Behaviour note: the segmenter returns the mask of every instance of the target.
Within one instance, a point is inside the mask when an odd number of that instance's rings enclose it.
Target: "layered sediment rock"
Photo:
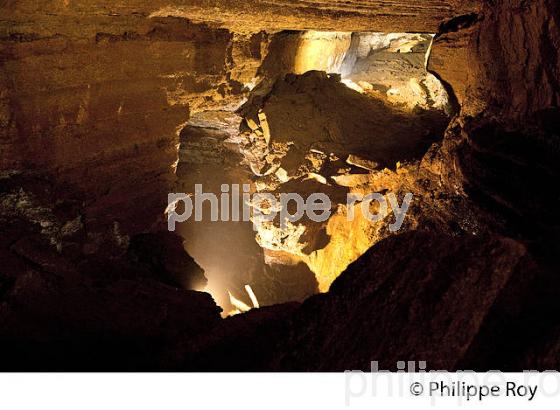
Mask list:
[[[465,115],[476,115],[485,110],[500,115],[502,121],[523,121],[532,115],[558,105],[558,74],[560,69],[557,51],[560,34],[557,22],[560,14],[557,3],[543,0],[530,2],[516,1],[512,2],[500,1],[484,9],[482,14],[473,13],[457,17],[442,24],[433,46],[429,65],[454,91]]]
[[[447,154],[448,184],[466,189],[469,194],[490,207],[510,214],[509,223],[518,230],[524,224],[523,230],[555,232],[557,225],[549,216],[557,202],[542,192],[560,173],[557,160],[559,135],[557,130],[558,104],[558,88],[556,84],[560,67],[556,50],[560,37],[556,23],[560,17],[560,11],[556,3],[545,1],[527,2],[499,2],[484,9],[483,14],[462,16],[444,24],[435,40],[429,65],[445,82],[460,104],[461,115],[453,128],[449,130],[442,152]],[[525,197],[529,188],[533,192],[531,200]],[[511,180],[511,175],[517,175],[515,182]],[[458,66],[464,67],[459,73]]]
[[[254,370],[337,370],[369,368],[369,360],[379,360],[390,368],[399,360],[427,360],[430,368],[519,369],[557,367],[559,319],[549,312],[558,311],[558,195],[548,194],[558,179],[559,5],[554,0],[471,2],[429,0],[418,2],[255,1],[129,2],[3,2],[0,26],[0,180],[1,232],[0,314],[3,361],[14,369],[101,369],[222,368],[212,358],[259,353],[247,368]],[[221,165],[241,160],[247,172],[238,176],[282,192],[295,186],[302,192],[336,188],[414,193],[418,197],[404,235],[388,237],[357,227],[363,237],[356,248],[345,248],[352,237],[339,234],[334,248],[328,248],[321,226],[291,248],[299,251],[296,259],[283,249],[268,249],[266,259],[287,262],[291,273],[307,275],[306,287],[289,289],[303,299],[316,284],[298,258],[319,272],[348,249],[346,264],[377,243],[336,280],[330,292],[298,304],[253,311],[247,316],[220,321],[218,308],[209,295],[181,289],[202,286],[205,280],[195,262],[181,254],[181,239],[158,233],[168,192],[174,190],[181,130],[190,118],[191,124],[183,133],[191,163],[215,161],[217,175]],[[393,60],[394,55],[371,56],[375,38],[353,44],[346,34],[332,34],[322,39],[337,59],[312,58],[294,71],[292,51],[316,36],[274,32],[281,29],[437,33],[427,68],[444,83],[459,113],[449,126],[443,142],[408,133],[409,117],[344,87],[335,76],[319,73],[275,78],[287,72],[338,69],[354,45],[363,52],[362,64]],[[243,133],[227,120],[265,76],[270,81],[255,89],[244,115]],[[282,292],[274,279],[286,272],[269,269],[272,285],[255,290],[259,294]],[[288,50],[287,65],[273,65],[274,50]],[[341,263],[320,285],[324,291],[343,267]],[[234,135],[239,151],[222,150]],[[301,56],[320,57],[309,43]],[[356,80],[367,82],[368,70],[358,70]],[[330,233],[343,230],[333,218]],[[207,129],[226,121],[208,137]],[[413,163],[396,166],[411,154]],[[387,138],[367,139],[372,131]],[[402,43],[403,51],[414,51],[414,46]],[[237,371],[245,364],[231,361]],[[402,144],[414,145],[403,153]]]
[[[1,284],[2,360],[10,369],[38,369],[155,368],[163,365],[166,348],[174,339],[190,339],[210,329],[219,319],[220,310],[208,294],[184,291],[193,287],[202,288],[206,282],[202,271],[183,250],[182,239],[168,233],[159,233],[169,192],[174,189],[180,131],[196,107],[209,107],[217,100],[221,103],[244,87],[227,76],[227,62],[232,58],[233,36],[227,30],[213,30],[176,19],[148,19],[139,15],[117,16],[98,11],[78,19],[76,9],[53,8],[50,14],[26,4],[2,4],[0,82],[1,190]]]
[[[452,0],[424,0],[413,3],[401,1],[396,2],[383,0],[363,2],[343,2],[330,0],[310,1],[281,0],[269,1],[258,0],[249,3],[238,0],[232,1],[215,0],[211,1],[196,0],[184,5],[176,3],[166,4],[154,3],[156,9],[154,16],[179,16],[195,21],[206,21],[235,31],[246,32],[256,28],[273,31],[290,30],[355,31],[400,32],[434,32],[440,22],[448,16],[452,16],[477,7],[477,2],[473,0],[464,1]]]
[[[105,28],[99,20],[96,33],[88,37],[85,29],[75,32],[62,31],[51,34],[30,31],[18,34],[19,26],[11,27],[4,23],[5,36],[2,42],[3,121],[2,168],[9,171],[40,172],[43,178],[49,178],[65,189],[68,196],[79,198],[84,202],[85,222],[91,229],[118,221],[125,232],[133,234],[149,229],[161,218],[167,192],[171,192],[174,181],[174,165],[177,160],[178,133],[188,119],[189,107],[208,106],[216,99],[223,100],[231,87],[243,88],[227,79],[225,63],[231,46],[231,35],[226,31],[213,31],[178,20],[143,20],[127,18],[122,22]]]

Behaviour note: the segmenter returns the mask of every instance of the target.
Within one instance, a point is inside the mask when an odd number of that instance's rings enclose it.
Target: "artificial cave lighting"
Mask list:
[[[208,291],[223,308],[225,316],[240,314],[261,306],[303,299],[313,293],[327,292],[333,281],[352,263],[378,242],[389,235],[387,227],[395,217],[390,212],[377,222],[369,221],[342,199],[345,195],[402,190],[412,170],[406,163],[427,150],[432,141],[440,138],[448,120],[449,105],[447,94],[441,83],[425,68],[434,36],[425,34],[389,33],[308,32],[280,33],[276,45],[270,47],[265,70],[255,73],[245,87],[249,93],[236,111],[203,111],[194,114],[189,126],[183,131],[179,179],[188,193],[196,181],[218,194],[220,184],[227,182],[249,185],[252,194],[272,194],[278,198],[284,191],[306,195],[321,191],[334,200],[330,218],[322,224],[305,220],[281,224],[277,221],[252,220],[246,223],[214,223],[204,220],[197,224],[187,223],[183,229],[187,250],[204,269],[209,280]],[[227,245],[237,248],[234,253],[223,252],[214,241],[215,236],[234,239]],[[254,211],[268,212],[261,202],[248,201],[247,205]],[[425,133],[434,133],[427,141]],[[358,215],[349,221],[349,213]]]
[[[350,47],[352,39],[352,33],[326,32],[309,31],[303,33],[299,38],[298,45],[294,60],[293,73],[300,74],[313,70],[324,71],[328,73],[339,73],[345,60],[346,54]]]
[[[214,372],[356,372],[356,386],[346,386],[349,405],[380,398],[359,386],[374,361],[381,371],[399,371],[412,362],[427,371],[473,369],[510,371],[560,369],[560,223],[557,214],[560,165],[560,0],[201,0],[177,1],[3,0],[0,11],[0,370],[10,372],[97,372],[108,389],[149,405],[199,398],[192,408],[237,408],[236,395],[241,406],[290,408],[274,397],[275,383],[216,384],[198,375]],[[100,396],[77,393],[53,378],[53,389],[10,380],[0,399],[9,393],[21,408],[29,397],[46,400],[45,392],[59,396],[52,405]],[[115,383],[101,372],[169,373],[198,372],[185,383],[164,379],[159,393],[152,382]],[[295,408],[340,407],[340,400],[321,405],[328,393],[340,396],[340,388],[301,388],[297,390],[311,400]],[[440,397],[425,384],[421,399]]]

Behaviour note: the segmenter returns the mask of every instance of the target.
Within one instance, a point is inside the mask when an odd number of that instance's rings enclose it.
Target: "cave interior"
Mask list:
[[[36,1],[1,2],[0,32],[0,360],[2,370],[308,371],[369,370],[372,360],[391,370],[402,360],[425,361],[432,370],[559,369],[560,323],[557,314],[560,301],[558,205],[560,90],[560,7],[555,0],[419,0],[414,4],[398,1],[201,1]],[[218,198],[244,186],[249,194],[297,194],[304,198],[320,193],[331,199],[329,217],[319,222],[304,216],[296,221],[214,219],[210,201],[203,202],[201,216],[180,222],[173,233],[168,229],[169,193],[196,196],[197,186]],[[383,210],[380,202],[348,204],[347,197],[372,193],[401,202],[409,195],[413,199],[397,231],[392,228],[399,218],[393,207]],[[234,206],[263,211],[263,202],[239,197]],[[358,209],[380,216],[374,221]]]

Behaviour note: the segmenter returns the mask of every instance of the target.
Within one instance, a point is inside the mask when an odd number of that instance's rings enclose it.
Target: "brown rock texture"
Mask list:
[[[515,277],[529,274],[523,265],[526,252],[523,246],[510,240],[497,238],[451,237],[441,234],[416,231],[387,239],[370,250],[349,268],[332,286],[329,293],[311,298],[296,313],[287,336],[277,347],[274,368],[293,371],[319,371],[370,370],[372,361],[379,362],[379,369],[394,370],[399,360],[426,361],[431,370],[454,369],[469,347],[476,339],[490,309],[500,294],[510,291],[521,293],[521,286],[511,291],[510,286],[520,286]]]
[[[557,53],[560,40],[559,24],[560,10],[557,2],[541,0],[537,1],[497,1],[484,7],[481,12],[463,15],[443,23],[433,45],[429,68],[434,71],[454,90],[465,115],[475,115],[485,111],[494,111],[500,115],[503,121],[511,120],[518,121],[558,105],[560,62]]]
[[[151,20],[128,18],[120,23],[105,28],[101,21],[96,22],[98,31],[89,37],[84,31],[45,33],[32,31],[19,33],[5,23],[2,44],[2,82],[5,86],[2,95],[2,168],[10,171],[41,172],[42,176],[55,181],[70,195],[84,200],[87,225],[106,225],[118,221],[126,233],[134,233],[148,229],[157,221],[166,205],[165,199],[174,184],[173,166],[177,159],[178,132],[188,119],[190,103],[210,91],[216,83],[225,82],[225,62],[231,35],[225,31],[212,32],[206,39],[206,29],[178,20]]]
[[[473,198],[509,213],[511,225],[535,232],[541,229],[553,235],[557,232],[557,223],[549,216],[559,202],[545,193],[560,173],[557,159],[560,154],[558,147],[558,80],[560,72],[560,63],[557,52],[560,36],[557,23],[560,17],[560,10],[557,3],[548,1],[500,2],[485,6],[481,14],[462,16],[444,24],[434,42],[429,67],[446,82],[460,104],[461,114],[448,132],[442,151],[446,156],[448,184],[466,190]],[[529,188],[533,193],[529,199],[526,194]],[[442,63],[456,60],[457,64]],[[464,67],[461,73],[456,67]]]
[[[268,263],[291,266],[303,261],[314,272],[322,292],[327,291],[331,283],[347,266],[389,232],[387,227],[392,216],[386,215],[383,222],[376,224],[366,219],[360,209],[347,209],[347,194],[351,193],[367,195],[372,192],[398,192],[403,199],[407,192],[402,186],[407,171],[400,164],[418,162],[435,142],[441,138],[449,119],[443,111],[415,108],[414,112],[387,103],[380,94],[367,95],[358,93],[342,83],[339,75],[316,71],[309,71],[302,75],[289,74],[274,83],[269,93],[263,96],[259,94],[241,109],[249,141],[255,141],[244,153],[253,171],[257,191],[275,194],[297,192],[306,198],[315,193],[324,193],[331,199],[332,215],[325,223],[317,223],[306,218],[282,229],[275,222],[258,225],[257,241],[265,251]],[[354,220],[348,221],[349,212],[354,212]]]
[[[476,1],[438,0],[423,0],[412,3],[403,1],[396,2],[383,0],[357,1],[348,2],[333,0],[306,1],[284,0],[265,1],[261,0],[248,2],[238,0],[230,1],[217,0],[209,1],[196,0],[184,5],[178,2],[174,4],[163,4],[152,14],[159,16],[179,16],[195,21],[204,21],[236,31],[250,31],[255,28],[273,31],[286,30],[359,31],[402,32],[434,32],[441,21],[446,18],[476,7]]]
[[[0,299],[0,355],[3,369],[36,371],[55,370],[148,370],[168,368],[167,361],[177,340],[182,340],[186,347],[193,346],[196,338],[218,324],[221,310],[207,293],[185,291],[188,286],[205,281],[202,271],[183,250],[182,239],[167,232],[141,235],[133,239],[129,246],[127,239],[115,233],[99,243],[96,250],[85,238],[79,205],[58,201],[57,190],[50,184],[19,175],[0,178],[0,203],[2,207],[0,218]]]
[[[427,361],[430,369],[512,370],[558,368],[560,288],[558,273],[559,237],[557,182],[559,178],[560,6],[557,0],[297,1],[293,0],[17,1],[0,2],[0,362],[5,370],[331,370],[369,369],[372,360],[391,370],[399,360]],[[412,193],[417,198],[401,234],[388,234],[386,219],[372,232],[357,223],[358,237],[353,244],[339,219],[307,231],[302,243],[274,229],[258,232],[256,244],[246,225],[238,230],[252,244],[240,258],[230,258],[237,238],[224,239],[222,254],[235,272],[234,294],[259,270],[269,278],[254,289],[267,302],[276,303],[280,294],[302,300],[318,288],[324,291],[342,269],[333,270],[317,285],[308,267],[328,270],[329,260],[349,266],[325,294],[313,296],[305,302],[268,307],[224,320],[210,294],[185,289],[202,288],[206,282],[199,265],[183,251],[183,239],[161,230],[168,192],[194,184],[201,175],[210,180],[227,173],[227,182],[249,182],[252,190],[345,193],[349,190]],[[436,32],[426,69],[442,81],[451,98],[453,118],[441,140],[448,119],[439,111],[434,121],[423,122],[435,112],[397,109],[370,95],[391,90],[391,77],[369,84],[374,64],[410,65],[410,71],[426,73],[416,46],[397,41],[397,51],[412,54],[397,57],[392,43],[374,48],[378,32],[393,33],[414,32],[426,45]],[[185,230],[186,243],[209,265],[217,261],[203,252],[226,232],[218,228],[213,231]],[[352,78],[372,88],[360,94],[342,84],[340,74],[349,55],[364,49]],[[304,286],[291,286],[293,277],[305,277]],[[414,86],[430,96],[424,79]],[[283,288],[278,277],[290,279],[290,286]],[[332,58],[323,58],[318,43]],[[337,239],[329,249],[327,236]]]
[[[151,17],[180,17],[196,23],[207,23],[214,27],[222,27],[238,33],[249,33],[264,30],[271,32],[289,30],[408,32],[435,32],[441,21],[477,8],[478,0],[421,0],[416,2],[379,0],[355,1],[322,0],[318,1],[276,0],[271,1],[259,0],[246,1],[236,0],[158,0],[147,2],[143,0],[125,1],[114,1],[104,0],[93,3],[88,0],[73,1],[69,2],[49,0],[33,1],[5,1],[2,6],[11,25],[28,26],[30,20],[43,27],[42,31],[56,31],[63,27],[90,23],[108,25],[119,24],[119,19],[124,17],[130,21]],[[81,28],[80,33],[91,32],[96,29],[91,28]],[[78,15],[82,18],[79,23],[73,17]]]

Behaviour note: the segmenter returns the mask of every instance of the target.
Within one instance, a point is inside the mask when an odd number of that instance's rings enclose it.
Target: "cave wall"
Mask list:
[[[429,151],[412,177],[412,185],[426,190],[411,213],[419,221],[416,229],[379,242],[341,274],[327,293],[311,297],[298,308],[288,307],[267,324],[275,323],[281,329],[257,329],[258,345],[245,337],[245,328],[234,320],[257,322],[273,312],[251,311],[246,317],[227,321],[221,327],[235,334],[227,340],[251,345],[235,352],[251,351],[235,368],[284,371],[342,371],[352,369],[370,370],[371,361],[378,361],[382,369],[394,369],[398,361],[428,361],[428,369],[517,371],[557,369],[560,321],[555,313],[560,309],[558,263],[560,229],[555,212],[560,204],[554,189],[559,178],[558,93],[558,2],[545,0],[525,1],[499,1],[484,2],[480,11],[456,17],[442,24],[432,47],[429,69],[446,83],[460,110],[448,128],[443,142]],[[225,358],[222,349],[208,349],[208,361],[196,367],[210,368]]]
[[[97,368],[156,368],[161,365],[158,349],[176,339],[187,340],[218,322],[220,310],[208,294],[182,290],[204,287],[206,280],[200,267],[185,253],[180,238],[165,234],[137,234],[159,229],[169,192],[174,190],[180,131],[189,118],[189,113],[223,101],[241,87],[226,74],[230,60],[247,55],[247,62],[252,60],[251,36],[236,39],[226,30],[213,30],[175,18],[149,18],[135,13],[119,15],[100,8],[94,13],[84,12],[76,2],[71,9],[62,2],[7,2],[0,4],[0,265],[0,359],[4,369],[27,370]]]
[[[428,68],[443,80],[456,98],[460,109],[460,114],[449,129],[441,152],[445,159],[443,178],[448,186],[462,190],[497,213],[508,214],[510,230],[522,230],[536,237],[553,239],[558,229],[553,210],[560,204],[547,193],[560,174],[559,157],[559,95],[560,61],[558,57],[560,8],[558,2],[546,0],[528,1],[498,1],[487,3],[480,12],[461,16],[443,23],[434,41]]]
[[[0,29],[2,63],[0,81],[4,89],[0,95],[2,148],[1,165],[4,171],[37,171],[55,181],[65,195],[82,202],[91,225],[112,225],[116,220],[126,233],[137,233],[154,227],[165,205],[162,201],[174,182],[174,168],[177,158],[178,132],[188,119],[188,113],[202,110],[216,102],[235,106],[245,85],[251,82],[266,52],[267,38],[260,30],[315,29],[439,32],[433,45],[428,68],[446,83],[457,99],[464,116],[495,113],[505,121],[521,121],[530,116],[550,127],[550,108],[557,106],[559,61],[556,51],[559,41],[557,4],[546,0],[484,3],[440,0],[410,4],[378,2],[362,7],[325,1],[316,3],[274,2],[166,2],[75,2],[43,1],[3,2]],[[184,18],[207,23],[211,26],[193,24]],[[215,27],[228,27],[237,34]]]
[[[7,2],[3,4],[3,15],[12,17],[0,23],[0,52],[2,63],[0,70],[1,168],[4,172],[34,174],[57,185],[61,200],[82,201],[84,222],[93,230],[103,230],[117,222],[121,231],[129,235],[154,229],[166,206],[167,193],[173,191],[180,131],[192,113],[206,108],[217,102],[222,106],[230,103],[228,97],[240,93],[243,87],[240,82],[253,77],[260,61],[261,37],[257,36],[234,36],[226,30],[214,30],[176,18],[147,19],[140,15],[84,15],[62,11],[53,5],[49,14]],[[23,15],[33,18],[32,23],[18,19]],[[230,104],[238,104],[234,97]],[[235,64],[235,72],[229,69]]]
[[[255,1],[249,4],[236,1],[145,2],[33,1],[3,1],[0,29],[2,63],[0,77],[3,91],[0,95],[2,170],[12,172],[36,172],[56,185],[60,196],[83,203],[83,216],[90,228],[100,230],[118,229],[128,235],[153,229],[161,219],[166,193],[172,191],[178,144],[178,132],[187,121],[189,113],[200,111],[215,103],[233,108],[238,104],[245,85],[250,85],[266,52],[267,37],[260,30],[303,29],[371,30],[384,31],[433,31],[441,20],[476,7],[476,3],[447,0],[432,0],[418,4],[377,2],[368,6],[336,3],[329,1],[316,3]]]
[[[502,122],[513,121],[518,124],[544,110],[558,106],[560,88],[558,82],[560,71],[560,61],[557,50],[560,44],[560,7],[557,2],[544,0],[526,1],[500,1],[490,2],[478,13],[471,13],[456,17],[443,23],[433,45],[428,68],[433,71],[452,88],[460,104],[463,115],[474,116],[482,113],[501,116]]]
[[[64,261],[26,238],[19,240],[10,235],[35,234],[19,223],[26,216],[45,233],[53,232],[48,206],[72,202],[71,219],[61,221],[59,233],[73,235],[78,228],[109,229],[120,245],[121,233],[132,234],[152,229],[162,213],[167,192],[173,189],[179,131],[192,113],[217,105],[235,106],[260,65],[268,39],[259,30],[304,29],[347,31],[396,31],[437,32],[428,68],[446,83],[462,112],[450,127],[442,147],[429,152],[417,173],[423,184],[436,186],[434,197],[461,194],[466,184],[484,199],[521,215],[542,213],[546,197],[531,197],[531,204],[519,200],[520,194],[550,190],[558,179],[557,131],[559,60],[558,3],[552,0],[476,1],[427,0],[415,3],[376,1],[360,7],[327,0],[314,2],[277,1],[205,1],[175,2],[115,1],[7,1],[0,5],[0,120],[2,188],[12,191],[1,207],[15,211],[1,215],[12,224],[2,234],[1,260],[11,262],[8,279],[0,275],[0,290],[5,301],[0,312],[1,328],[33,335],[41,312],[53,319],[59,316],[58,298],[73,294],[84,266],[65,268]],[[394,270],[417,273],[416,265],[402,255],[398,266],[387,273],[381,295],[373,282],[359,287],[351,280],[352,270],[344,272],[331,295],[317,297],[298,308],[295,324],[287,323],[288,337],[277,338],[275,369],[341,369],[338,352],[348,353],[356,339],[343,340],[349,347],[315,343],[326,335],[316,317],[324,317],[329,326],[347,333],[348,317],[375,324],[378,306],[353,302],[356,286],[363,290],[365,301],[372,295],[383,299],[388,317],[382,339],[350,359],[358,366],[385,353],[393,338],[410,341],[409,358],[433,345],[432,334],[411,325],[408,319],[428,310],[435,297],[443,316],[458,299],[470,302],[453,317],[453,329],[468,329],[461,337],[445,331],[446,316],[430,323],[440,343],[453,342],[448,357],[440,358],[442,366],[456,366],[484,347],[488,358],[516,335],[533,331],[515,324],[546,327],[556,338],[541,333],[538,342],[557,352],[559,323],[536,312],[525,314],[507,312],[510,300],[516,300],[526,286],[515,278],[528,276],[519,261],[534,258],[534,244],[520,245],[520,231],[502,228],[500,221],[476,214],[491,229],[516,236],[516,240],[497,238],[490,232],[483,243],[472,237],[479,227],[464,214],[451,221],[460,227],[452,231],[446,207],[430,209],[429,227],[443,228],[445,234],[391,239],[389,248],[414,250],[432,241],[442,249],[434,258],[448,251],[447,235],[458,255],[464,255],[464,277],[450,277],[446,274],[457,266],[453,254],[436,266],[423,266],[425,282],[437,285],[441,291],[420,299]],[[85,291],[90,301],[104,295],[113,307],[105,315],[122,314],[122,323],[134,323],[138,315],[122,313],[121,296],[138,291],[138,300],[129,301],[133,313],[154,290],[154,284],[137,286],[138,269],[128,267],[128,279],[114,290],[113,277],[108,291]],[[527,307],[537,298],[541,308],[554,313],[558,308],[556,267],[552,264],[548,277],[544,269],[531,268],[531,273],[548,286],[550,294],[524,295]],[[218,321],[217,308],[206,296],[204,314],[194,296],[193,304],[185,303],[182,295],[177,304],[177,318],[186,310],[200,316],[201,329]],[[372,254],[359,260],[352,268],[365,281],[371,280]],[[21,190],[36,191],[47,185],[52,188],[40,206],[34,206]],[[490,283],[483,307],[478,303],[478,289],[459,286],[480,280]],[[166,286],[149,309],[167,305],[177,294]],[[84,317],[98,317],[95,307],[64,320],[79,329]],[[400,300],[384,298],[404,288],[413,308],[403,308]],[[516,352],[535,351],[532,363],[543,358],[534,346],[519,345]],[[66,304],[68,312],[81,303],[80,292]],[[152,322],[143,324],[139,333],[152,335]],[[474,324],[467,308],[472,305],[478,308]],[[25,172],[25,180],[11,180],[11,176]],[[139,315],[159,319],[160,311]],[[549,366],[557,366],[557,359],[544,357]],[[381,334],[375,328],[366,334],[374,338]],[[504,257],[493,262],[492,249]],[[108,270],[103,266],[90,269],[96,273]],[[493,329],[492,323],[501,323],[498,335]],[[102,319],[94,326],[105,331]],[[505,356],[496,365],[514,360]],[[401,351],[388,358],[402,359]],[[395,306],[405,309],[395,317]],[[546,206],[557,208],[557,200]],[[68,281],[59,289],[61,278]]]
[[[557,51],[560,38],[558,30],[559,4],[555,1],[499,1],[485,2],[478,13],[462,15],[442,24],[432,47],[429,69],[445,82],[449,91],[456,97],[460,112],[448,128],[443,143],[424,157],[418,173],[419,184],[438,184],[435,200],[423,199],[430,209],[412,211],[416,217],[435,217],[434,211],[441,213],[434,219],[420,221],[418,230],[393,237],[374,246],[336,280],[328,293],[309,299],[296,311],[270,356],[275,370],[324,370],[369,369],[370,361],[379,361],[382,369],[393,369],[398,360],[426,361],[432,369],[488,371],[493,368],[508,371],[558,369],[559,324],[555,313],[559,307],[558,251],[559,226],[555,213],[560,201],[550,192],[560,176],[558,119],[559,65]],[[432,232],[454,225],[458,227],[441,243],[446,249],[433,257],[428,255],[447,234],[415,243],[427,228]],[[467,206],[454,215],[445,214],[453,208],[440,206],[445,195]],[[382,278],[385,268],[394,274],[393,282],[387,281],[368,287]],[[465,273],[455,276],[462,268],[462,258],[472,258]],[[401,285],[414,287],[410,301]],[[428,266],[417,267],[417,252]],[[479,251],[469,247],[474,244],[489,248]],[[456,245],[464,249],[452,257]],[[427,243],[431,250],[423,252],[421,246]],[[397,267],[387,268],[402,257]],[[386,254],[391,256],[389,261],[382,261]],[[443,267],[448,256],[451,265]],[[383,314],[386,304],[391,313]],[[394,245],[392,252],[382,249]],[[497,263],[487,269],[481,265]],[[461,312],[451,314],[458,305]],[[414,277],[420,271],[425,278]],[[426,311],[441,303],[433,312]],[[411,252],[404,250],[413,243]]]
[[[255,0],[250,2],[217,0],[208,1],[194,0],[185,5],[178,2],[160,7],[153,15],[169,15],[185,17],[194,21],[210,21],[217,25],[229,28],[235,31],[249,31],[256,28],[276,31],[285,30],[355,31],[404,32],[434,32],[440,22],[449,16],[453,16],[476,7],[477,2],[472,0],[463,1],[457,0],[424,0],[415,2],[378,0],[363,2],[344,2],[329,0],[312,1],[280,0],[269,1]]]

